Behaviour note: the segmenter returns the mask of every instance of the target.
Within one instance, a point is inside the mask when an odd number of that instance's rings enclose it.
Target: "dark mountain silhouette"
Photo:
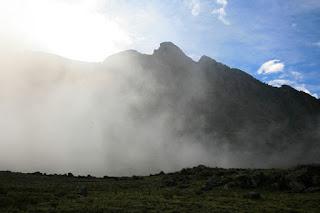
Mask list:
[[[192,60],[178,47],[170,42],[165,42],[149,56],[130,49],[110,56],[100,63],[89,63],[73,61],[49,54],[39,53],[24,53],[3,61],[1,67],[5,70],[10,70],[10,74],[1,77],[1,100],[9,110],[2,112],[8,117],[20,124],[24,132],[3,124],[3,128],[9,128],[0,135],[4,141],[10,139],[21,145],[28,139],[35,149],[40,148],[32,153],[50,152],[52,156],[63,156],[59,147],[65,147],[67,155],[64,159],[68,164],[65,169],[78,166],[79,158],[86,169],[100,163],[96,170],[98,174],[105,174],[104,168],[108,168],[111,174],[121,175],[126,174],[139,174],[160,170],[173,170],[202,163],[211,166],[236,167],[271,167],[288,166],[305,163],[320,163],[320,100],[286,85],[276,88],[261,82],[241,70],[229,67],[207,56],[203,56],[197,61]],[[79,157],[77,151],[81,149],[85,157]],[[23,163],[16,168],[26,168]],[[47,162],[56,162],[50,158]],[[95,157],[92,162],[90,155]],[[41,161],[46,162],[41,155]]]
[[[276,152],[275,161],[293,155],[297,163],[301,162],[319,161],[320,146],[319,124],[320,112],[320,101],[304,92],[298,91],[287,85],[277,88],[265,84],[239,69],[231,68],[214,60],[207,56],[203,56],[196,62],[184,54],[182,50],[170,42],[164,42],[150,55],[141,54],[135,51],[126,51],[107,58],[104,63],[107,67],[110,60],[116,58],[120,66],[123,59],[132,67],[139,67],[144,70],[145,74],[151,76],[160,86],[161,90],[155,91],[144,91],[143,94],[150,98],[147,104],[137,107],[137,114],[143,117],[156,116],[158,111],[164,107],[172,112],[172,122],[184,120],[177,130],[178,134],[192,135],[197,133],[198,137],[206,137],[205,143],[210,144],[210,141],[218,141],[222,144],[228,144],[229,149],[251,156],[247,159],[263,158],[262,156],[269,158]],[[284,164],[289,163],[281,160]]]

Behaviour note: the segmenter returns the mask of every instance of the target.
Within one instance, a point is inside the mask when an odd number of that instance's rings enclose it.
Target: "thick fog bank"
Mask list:
[[[169,107],[164,107],[153,116],[142,119],[137,110],[144,106],[148,101],[152,102],[155,97],[148,97],[157,94],[162,88],[140,70],[138,64],[136,68],[127,67],[124,58],[121,70],[101,64],[83,64],[79,62],[71,62],[56,56],[39,53],[14,53],[1,58],[0,111],[1,118],[0,123],[1,132],[0,137],[0,170],[31,171],[40,171],[52,173],[59,173],[72,172],[76,174],[115,175],[148,174],[162,170],[171,171],[184,167],[208,162],[212,160],[207,150],[192,138],[177,135],[175,129],[179,128],[179,120],[171,121],[172,113]]]
[[[103,175],[130,175],[148,174],[162,171],[172,171],[201,164],[224,167],[254,167],[287,166],[292,164],[312,162],[320,149],[311,150],[299,144],[274,153],[267,149],[264,154],[259,147],[256,153],[253,145],[239,146],[215,133],[207,131],[205,114],[197,112],[198,106],[206,103],[208,84],[206,77],[199,69],[199,64],[184,56],[177,50],[171,50],[177,58],[167,57],[158,51],[151,55],[143,55],[134,51],[127,51],[115,56],[111,56],[104,63],[86,63],[71,61],[50,54],[28,52],[4,54],[0,57],[0,125],[0,170],[11,170],[27,172],[38,171],[53,173],[65,173]],[[301,156],[301,149],[307,149],[308,156]],[[242,135],[250,131],[248,126],[244,125]],[[173,68],[170,59],[176,63]]]

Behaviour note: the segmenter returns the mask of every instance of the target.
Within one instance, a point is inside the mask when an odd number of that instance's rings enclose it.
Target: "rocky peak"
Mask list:
[[[194,61],[189,57],[177,46],[174,43],[170,42],[161,42],[159,48],[154,50],[153,55],[154,56],[168,62],[181,63],[191,63]]]

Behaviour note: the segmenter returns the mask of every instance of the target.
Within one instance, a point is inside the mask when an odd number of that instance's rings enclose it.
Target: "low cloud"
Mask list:
[[[226,25],[230,25],[230,22],[226,19],[227,13],[226,14],[226,9],[228,2],[228,0],[216,0],[216,2],[220,7],[221,8],[214,9],[212,12],[212,14],[216,14],[219,20],[225,24]]]
[[[277,59],[273,59],[275,60],[270,60],[262,64],[260,68],[258,70],[258,74],[268,74],[282,72],[285,66],[286,65],[279,60]]]
[[[283,79],[276,79],[269,81],[268,84],[275,87],[281,87],[283,85],[291,85],[295,82],[289,80]]]
[[[310,90],[308,90],[306,85],[305,84],[301,84],[297,82],[291,80],[285,79],[276,79],[269,81],[268,84],[275,87],[281,87],[283,85],[287,85],[291,86],[296,89],[296,90],[305,92],[306,93],[315,97],[316,98],[318,98],[318,95],[315,93],[310,92]]]
[[[302,73],[297,71],[287,71],[280,74],[279,76],[274,79],[268,81],[267,83],[272,86],[276,87],[280,87],[283,85],[288,85],[294,88],[299,91],[302,91],[317,98],[319,97],[317,93],[314,93],[310,91],[310,85],[305,84],[303,81],[304,77]],[[269,62],[266,62],[261,66],[259,70],[262,69],[263,65],[264,65]],[[269,73],[260,72],[260,74],[267,74]],[[278,59],[278,63],[279,65],[279,61]],[[280,67],[280,65],[277,66]],[[271,60],[274,61],[276,60]]]

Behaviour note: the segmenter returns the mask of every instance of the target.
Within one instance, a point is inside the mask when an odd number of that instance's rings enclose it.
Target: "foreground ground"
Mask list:
[[[230,169],[210,168],[202,166],[191,168],[168,174],[161,173],[142,177],[135,176],[131,177],[113,177],[95,178],[90,176],[86,177],[75,177],[70,173],[66,175],[47,175],[39,173],[27,174],[7,172],[0,172],[0,212],[28,212],[32,213],[43,212],[81,212],[85,213],[96,212],[227,212],[320,212],[320,165],[308,165],[284,170],[274,169],[263,170],[251,169]]]

